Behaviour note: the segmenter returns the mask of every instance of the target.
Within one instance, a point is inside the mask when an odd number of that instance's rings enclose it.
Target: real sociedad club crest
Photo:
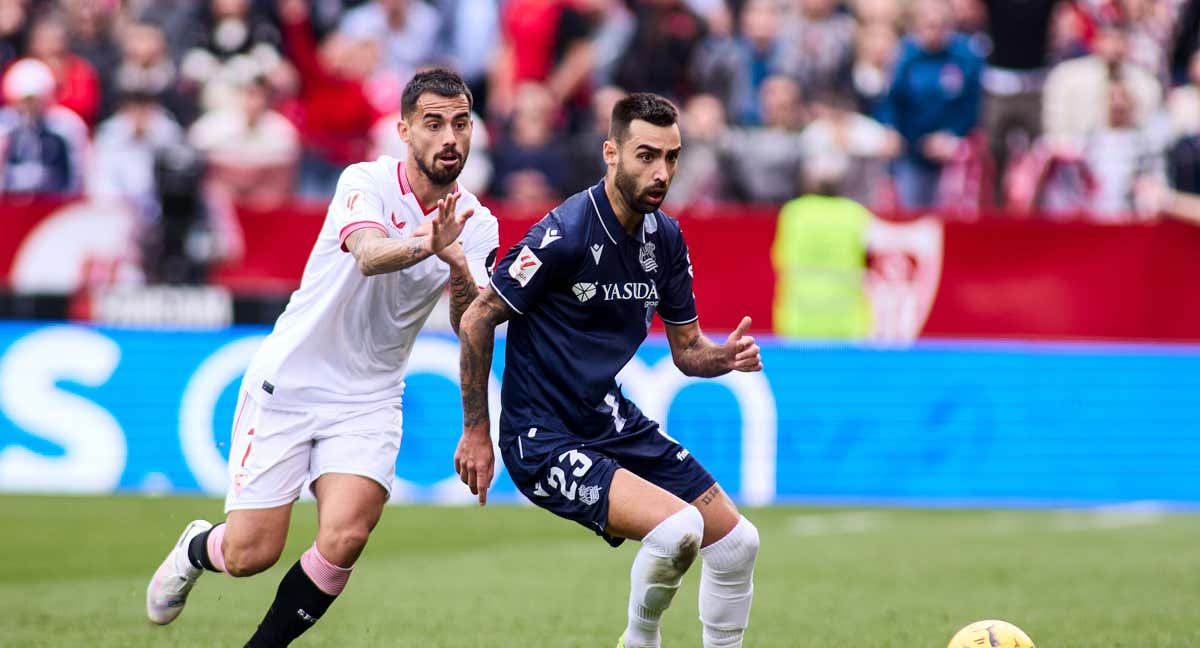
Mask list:
[[[639,260],[644,269],[649,273],[655,272],[658,268],[654,255],[655,245],[651,242],[646,242],[641,248],[639,254]]]

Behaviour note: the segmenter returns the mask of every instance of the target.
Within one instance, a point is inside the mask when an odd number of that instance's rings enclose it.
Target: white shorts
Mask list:
[[[230,481],[224,510],[273,508],[297,500],[305,483],[310,484],[325,473],[360,474],[377,482],[391,495],[396,463],[402,435],[402,415],[399,403],[374,405],[350,410],[298,411],[267,409],[243,391],[239,396],[231,438],[228,469]]]

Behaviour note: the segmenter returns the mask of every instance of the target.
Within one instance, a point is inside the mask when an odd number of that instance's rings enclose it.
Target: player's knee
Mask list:
[[[698,555],[703,534],[703,517],[697,508],[689,505],[664,520],[643,538],[643,543],[651,552],[666,559],[667,573],[662,574],[663,580],[672,580],[679,577],[688,570]]]
[[[344,566],[353,564],[368,542],[370,529],[367,525],[347,525],[320,531],[318,538],[318,546],[320,551],[327,559],[336,564]]]
[[[707,568],[726,573],[752,572],[760,544],[759,530],[746,518],[742,516],[736,526],[725,536],[705,550],[705,563]]]

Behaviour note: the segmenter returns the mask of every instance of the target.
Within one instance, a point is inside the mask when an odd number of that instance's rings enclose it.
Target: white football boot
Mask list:
[[[147,589],[146,607],[148,618],[155,624],[165,625],[177,618],[182,611],[189,593],[197,580],[204,570],[193,566],[187,556],[189,543],[195,536],[212,528],[212,524],[204,520],[195,520],[189,523],[170,552],[154,574]]]

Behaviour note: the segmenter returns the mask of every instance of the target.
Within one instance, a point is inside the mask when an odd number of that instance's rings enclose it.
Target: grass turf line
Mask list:
[[[1023,627],[1042,648],[1103,647],[1195,647],[1200,641],[1194,618],[1200,597],[1200,515],[1119,516],[1042,512],[873,509],[865,511],[779,507],[746,511],[764,540],[756,572],[756,595],[746,647],[942,647],[956,628],[979,618],[1005,618]],[[457,648],[462,646],[611,647],[623,628],[629,567],[635,543],[611,551],[587,530],[530,507],[395,507],[387,509],[343,597],[296,646]],[[189,519],[220,517],[220,500],[185,498],[0,496],[0,647],[242,646],[265,610],[284,571],[312,541],[316,511],[311,504],[298,504],[287,549],[278,566],[250,580],[207,574],[200,581],[183,615],[169,627],[153,627],[144,617],[144,587],[157,564]],[[663,645],[676,648],[700,646],[696,606],[698,571],[693,569],[664,620]]]

